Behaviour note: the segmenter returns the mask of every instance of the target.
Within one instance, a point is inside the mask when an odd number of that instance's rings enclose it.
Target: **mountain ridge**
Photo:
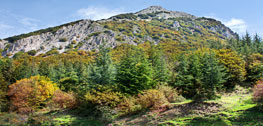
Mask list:
[[[3,50],[2,55],[7,56],[11,56],[21,51],[24,52],[35,50],[37,54],[45,53],[53,49],[58,49],[60,53],[70,49],[85,50],[96,50],[103,41],[107,41],[106,45],[113,48],[120,44],[125,43],[136,45],[148,41],[153,41],[154,43],[158,43],[168,39],[174,41],[187,42],[196,36],[202,39],[206,40],[206,37],[213,37],[224,40],[232,38],[236,38],[237,34],[220,22],[214,19],[197,17],[193,15],[182,12],[174,11],[169,11],[159,6],[152,6],[134,13],[127,13],[113,16],[109,18],[96,21],[84,19],[58,26],[40,30],[26,34],[6,38],[0,42],[0,48]]]

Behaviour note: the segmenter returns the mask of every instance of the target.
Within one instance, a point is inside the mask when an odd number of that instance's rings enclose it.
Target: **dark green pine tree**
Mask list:
[[[74,69],[73,64],[67,63],[66,64],[66,70],[65,77],[59,80],[59,82],[61,86],[60,86],[62,90],[67,91],[76,91],[78,88],[79,82],[77,73]]]
[[[213,52],[209,52],[204,54],[201,59],[202,65],[201,70],[202,68],[202,87],[200,87],[199,94],[196,95],[195,99],[198,100],[212,99],[216,97],[216,93],[217,89],[221,89],[223,85],[224,81],[225,83],[227,78],[226,75],[225,68],[221,65],[220,65]]]
[[[137,94],[144,90],[152,88],[155,86],[153,82],[152,81],[152,70],[149,64],[144,52],[141,50],[136,48],[136,47],[133,48],[129,46],[125,48],[125,53],[121,60],[117,70],[117,79],[116,79],[119,86],[124,93],[133,94]],[[135,54],[134,52],[135,50]]]
[[[89,76],[89,80],[91,84],[96,84],[105,85],[114,84],[114,83],[116,76],[116,70],[115,65],[114,65],[110,55],[109,56],[110,49],[108,48],[104,45],[102,45],[101,47],[100,45],[98,56],[97,56],[95,61],[91,66]]]
[[[254,37],[253,42],[254,47],[253,45],[254,49],[252,49],[256,51],[254,52],[261,53],[262,55],[262,50],[263,52],[262,48],[263,50],[260,37],[259,37],[257,33]]]
[[[168,82],[169,80],[168,81],[169,76],[169,72],[167,67],[167,63],[165,57],[163,53],[159,48],[158,46],[151,44],[151,47],[149,55],[149,61],[152,65],[153,73],[153,80],[156,82]]]
[[[28,59],[24,59],[23,63],[17,67],[16,68],[14,72],[14,73],[13,77],[17,80],[23,79],[24,78],[28,78],[33,75],[32,72],[32,66],[33,68],[32,64]]]
[[[246,42],[245,44],[241,49],[241,53],[244,57],[244,59],[247,63],[248,61],[248,59],[252,51],[251,50],[251,49],[247,44]]]
[[[175,71],[177,71],[177,76],[176,74],[175,82],[173,82],[173,85],[177,88],[181,90],[182,94],[186,97],[191,97],[192,92],[191,92],[193,88],[193,82],[192,84],[193,77],[191,73],[189,71],[189,64],[190,64],[188,60],[188,58],[185,54],[181,54],[179,57],[178,62],[179,60],[179,64],[175,67]]]
[[[202,76],[201,65],[202,65],[200,61],[200,54],[198,53],[195,53],[191,54],[191,55],[189,59],[189,75],[190,73],[192,77],[193,77],[191,81],[192,82],[192,86],[191,87],[187,87],[192,91],[189,92],[191,92],[190,96],[192,97],[196,95],[196,89],[200,88],[202,85]]]
[[[88,82],[88,65],[84,63],[80,62],[76,63],[75,64],[75,68],[76,66],[75,70],[76,69],[79,82],[79,83],[83,84],[87,84]]]
[[[251,47],[252,46],[252,42],[251,37],[247,31],[244,38],[244,42],[248,45],[247,46]]]

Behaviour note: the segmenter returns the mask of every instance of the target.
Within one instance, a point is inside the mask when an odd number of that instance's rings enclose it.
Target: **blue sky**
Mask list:
[[[91,19],[96,20],[109,17],[120,13],[135,12],[153,5],[158,5],[170,10],[181,11],[201,17],[203,16],[215,18],[221,21],[232,29],[240,34],[243,34],[247,31],[252,34],[258,33],[263,37],[263,1],[261,0],[190,0],[0,0],[0,38],[4,38],[15,35],[62,24],[65,23],[81,19]]]

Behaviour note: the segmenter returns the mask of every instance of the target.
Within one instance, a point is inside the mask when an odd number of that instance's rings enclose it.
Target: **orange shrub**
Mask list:
[[[73,92],[69,93],[64,92],[60,90],[59,90],[55,91],[55,92],[51,100],[48,104],[48,106],[50,106],[52,108],[57,108],[62,109],[66,108],[70,109],[75,108],[77,104],[77,100]]]
[[[51,98],[56,90],[58,89],[56,83],[53,83],[49,78],[41,76],[34,76],[28,79],[24,79],[20,80],[13,84],[9,86],[8,95],[9,96],[11,101],[11,105],[10,110],[13,111],[17,111],[21,113],[29,113],[34,111],[44,106],[45,105],[47,100]]]

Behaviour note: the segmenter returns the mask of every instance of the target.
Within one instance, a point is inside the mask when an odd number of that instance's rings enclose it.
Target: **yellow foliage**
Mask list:
[[[104,91],[97,91],[93,89],[93,90],[88,91],[85,96],[86,101],[96,105],[100,105],[114,107],[116,106],[121,102],[122,98],[122,94],[119,92],[115,92],[109,89]]]
[[[47,100],[52,97],[55,91],[58,90],[56,83],[53,83],[49,78],[41,76],[33,76],[33,77],[26,79],[19,80],[15,83],[9,86],[9,89],[8,94],[11,100],[11,110],[16,110],[19,112],[27,113],[33,111],[44,105]]]
[[[245,61],[237,54],[238,53],[229,49],[221,49],[216,51],[216,54],[218,58],[220,63],[221,63],[226,67],[228,72],[231,74],[230,81],[235,82],[237,82],[245,80],[246,71],[245,68]]]
[[[141,105],[141,107],[145,109],[147,108],[158,109],[163,106],[169,104],[169,103],[163,92],[160,91],[155,89],[151,89],[144,91],[142,94],[138,95],[137,102],[137,103]]]

